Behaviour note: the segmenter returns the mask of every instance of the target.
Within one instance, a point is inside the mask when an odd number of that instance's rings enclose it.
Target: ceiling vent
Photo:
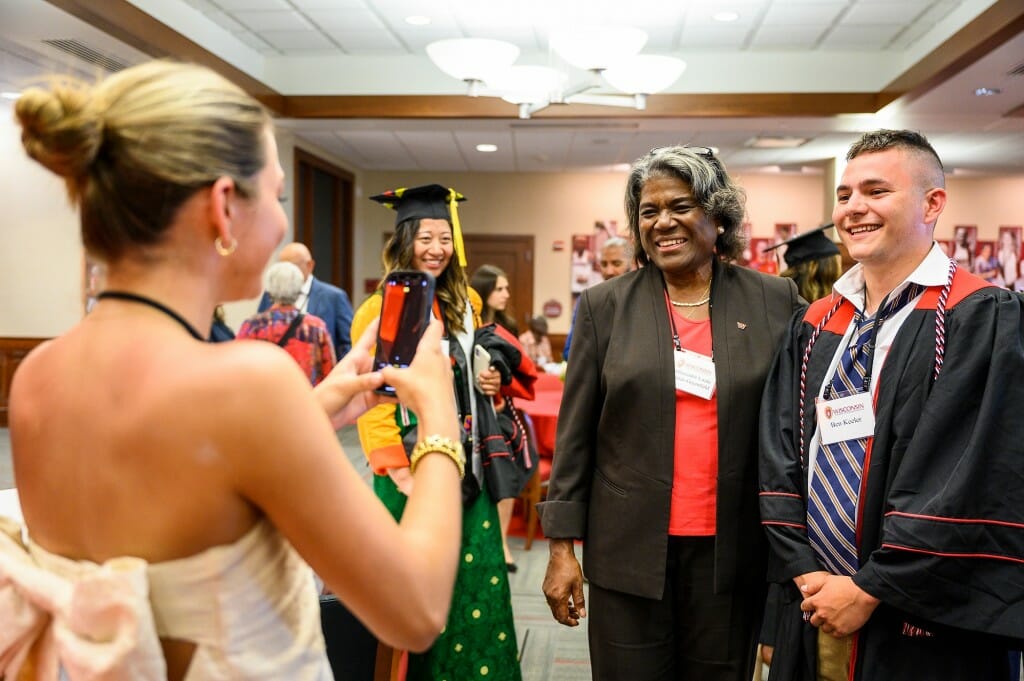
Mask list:
[[[1024,62],[1022,62],[1010,69],[1007,75],[1012,76],[1020,76],[1024,75]]]
[[[115,57],[104,54],[75,39],[44,39],[42,43],[68,54],[72,55],[80,60],[97,66],[111,73],[117,72],[128,67],[128,64]]]

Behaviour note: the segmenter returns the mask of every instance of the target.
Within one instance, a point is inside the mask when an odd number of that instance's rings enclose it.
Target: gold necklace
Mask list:
[[[710,295],[711,279],[710,277],[707,286],[701,299],[693,302],[680,302],[669,299],[669,301],[674,307],[687,308],[692,308],[702,306],[710,301]]]

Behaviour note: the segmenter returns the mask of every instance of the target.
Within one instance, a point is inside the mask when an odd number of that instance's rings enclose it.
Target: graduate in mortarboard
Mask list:
[[[840,239],[856,264],[835,283],[832,293],[793,318],[765,383],[760,416],[759,506],[770,549],[768,578],[781,592],[771,681],[1010,681],[1010,650],[1020,650],[1024,636],[1024,433],[1019,413],[1024,396],[1024,298],[985,281],[950,259],[933,237],[948,200],[942,160],[924,136],[912,130],[878,130],[863,134],[848,150],[832,214]]]
[[[417,270],[431,274],[437,280],[433,315],[444,322],[446,351],[452,358],[454,385],[437,387],[439,391],[454,389],[462,421],[467,459],[466,482],[463,486],[463,540],[454,595],[446,628],[429,651],[410,655],[407,680],[418,680],[487,678],[514,681],[521,679],[505,559],[496,505],[487,492],[479,456],[473,456],[482,414],[472,383],[477,380],[485,394],[496,395],[502,383],[499,372],[490,369],[475,377],[472,373],[472,349],[483,301],[467,283],[465,250],[458,214],[458,202],[466,200],[458,191],[435,184],[383,192],[369,198],[395,211],[395,229],[382,254],[384,277],[396,270]],[[416,415],[403,407],[383,403],[358,419],[359,438],[374,474],[374,490],[396,518],[400,520],[412,485],[408,450],[429,433],[417,433]],[[382,300],[379,289],[357,309],[351,331],[357,338],[380,313]]]
[[[784,256],[785,266],[780,276],[794,279],[801,296],[810,303],[831,293],[833,284],[842,275],[840,252],[837,246],[826,233],[835,226],[831,222],[763,250],[767,252],[784,247]]]

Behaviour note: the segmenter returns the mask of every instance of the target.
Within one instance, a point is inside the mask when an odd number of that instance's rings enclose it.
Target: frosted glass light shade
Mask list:
[[[687,64],[679,58],[656,55],[637,55],[612,66],[603,71],[601,75],[613,87],[621,91],[632,94],[651,94],[659,92],[671,86],[681,76]]]
[[[432,42],[426,46],[426,52],[435,65],[447,74],[460,80],[468,80],[485,81],[492,73],[506,69],[518,58],[520,50],[516,45],[503,41],[489,39],[467,38],[465,39],[449,39]]]
[[[522,66],[512,66],[502,71],[496,72],[486,80],[488,88],[494,91],[505,100],[516,104],[549,101],[561,92],[567,80],[567,75],[550,67],[521,65]]]
[[[579,68],[587,70],[602,70],[638,53],[647,42],[647,34],[643,30],[631,27],[601,26],[593,26],[554,30],[550,36],[550,47],[567,62]]]

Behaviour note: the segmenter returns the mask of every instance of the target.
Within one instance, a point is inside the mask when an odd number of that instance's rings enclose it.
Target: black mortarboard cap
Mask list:
[[[466,265],[465,251],[456,203],[466,200],[464,196],[453,189],[436,184],[390,190],[370,197],[370,199],[396,211],[396,225],[410,219],[447,219],[452,225],[453,237],[456,253],[462,266]]]
[[[786,246],[784,257],[787,267],[792,267],[803,262],[831,257],[840,254],[839,249],[833,241],[825,235],[825,231],[834,227],[832,222],[821,226],[764,249],[763,252]]]

